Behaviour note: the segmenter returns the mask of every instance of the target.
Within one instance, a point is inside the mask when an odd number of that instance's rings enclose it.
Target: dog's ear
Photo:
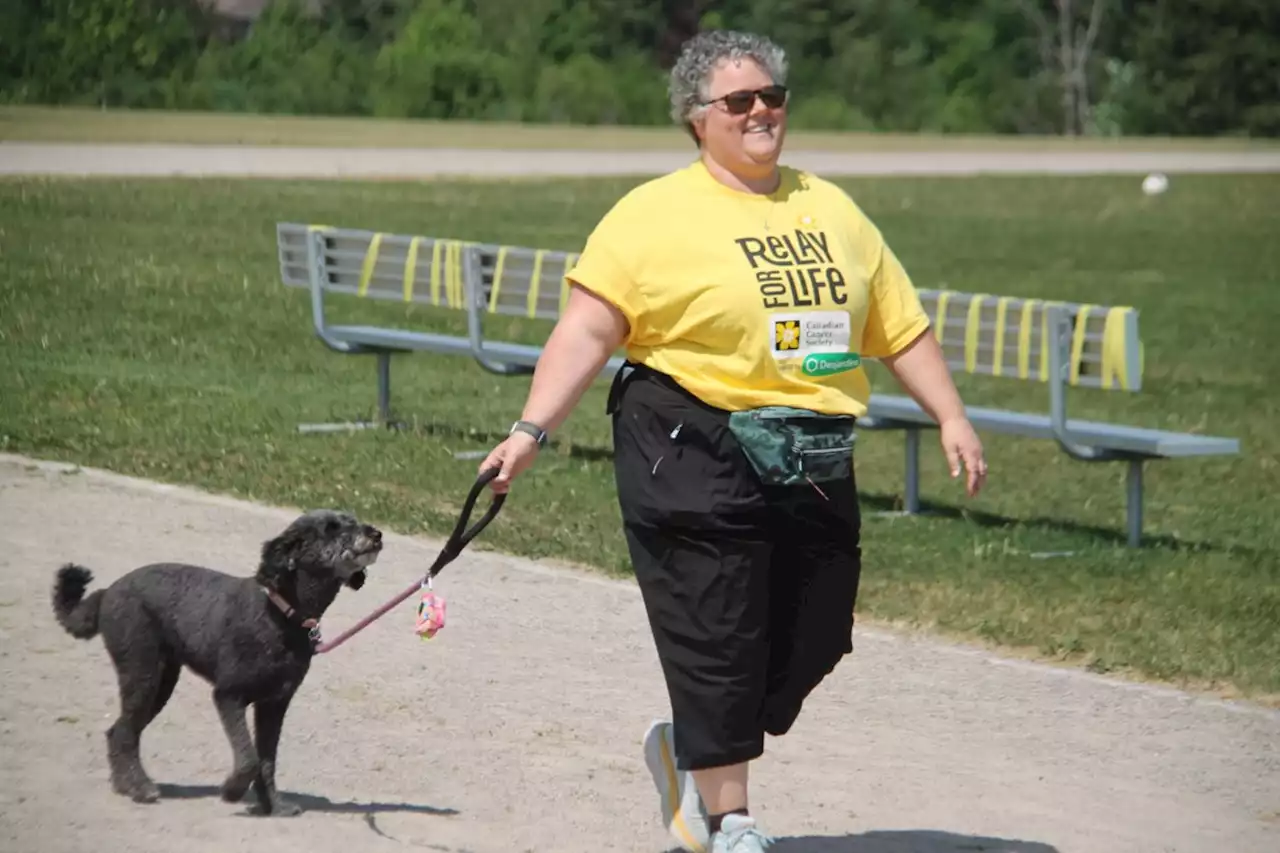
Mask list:
[[[265,542],[261,550],[261,560],[258,572],[259,580],[274,581],[295,569],[298,551],[304,540],[302,533],[290,528],[278,536]]]

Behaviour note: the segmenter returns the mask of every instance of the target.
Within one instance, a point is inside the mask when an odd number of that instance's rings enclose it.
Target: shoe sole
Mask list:
[[[691,853],[706,853],[708,846],[696,838],[685,818],[675,762],[665,731],[669,728],[669,724],[662,722],[654,722],[646,733],[644,741],[646,747],[656,735],[660,768],[650,767],[651,772],[656,774],[660,773],[666,781],[666,793],[663,803],[664,820],[670,833]]]

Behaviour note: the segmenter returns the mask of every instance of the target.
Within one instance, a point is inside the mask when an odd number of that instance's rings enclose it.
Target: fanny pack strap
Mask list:
[[[671,376],[648,366],[627,360],[615,375],[609,391],[606,403],[606,413],[612,416],[620,407],[627,388],[632,382],[639,381],[653,383],[674,394],[678,395],[682,400],[706,413],[722,425],[727,425],[730,413],[707,403],[683,387]]]
[[[635,376],[636,371],[641,366],[629,361],[624,363],[615,375],[612,381],[607,397],[605,409],[607,415],[612,416],[618,410],[626,387]]]

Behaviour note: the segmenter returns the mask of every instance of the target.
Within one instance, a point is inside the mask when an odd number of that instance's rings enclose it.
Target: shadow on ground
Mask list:
[[[401,812],[445,816],[459,814],[455,809],[408,803],[361,802],[335,802],[323,796],[281,791],[281,796],[297,804],[306,812],[314,812],[338,814],[359,814],[369,816],[382,813]],[[214,786],[159,784],[161,799],[180,799],[220,798],[220,789]],[[250,791],[242,802],[250,806],[256,805],[256,801]]]
[[[777,838],[769,853],[1059,853],[1058,849],[1045,843],[964,835],[939,831],[921,830],[877,831],[845,836],[813,836]],[[667,853],[680,853],[678,848]]]

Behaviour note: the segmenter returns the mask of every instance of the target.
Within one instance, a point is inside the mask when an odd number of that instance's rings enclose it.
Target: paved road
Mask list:
[[[570,176],[662,173],[686,164],[692,155],[683,151],[581,151],[559,150],[511,151],[465,149],[360,149],[238,146],[232,145],[106,144],[0,143],[0,174],[118,175],[123,176],[274,176],[283,177]],[[970,175],[986,173],[1102,174],[1189,173],[1280,173],[1280,152],[1240,152],[849,152],[789,151],[786,162],[825,175]]]
[[[656,853],[669,849],[640,753],[640,734],[666,702],[635,585],[469,548],[442,576],[438,589],[450,598],[449,625],[429,644],[412,635],[412,603],[403,605],[315,664],[285,722],[279,784],[309,809],[295,820],[248,820],[215,795],[230,758],[206,685],[188,674],[143,741],[144,762],[167,795],[158,805],[136,806],[108,790],[103,733],[116,712],[115,680],[100,640],[76,642],[55,625],[47,603],[53,572],[64,560],[82,561],[96,572],[98,587],[142,562],[183,558],[242,575],[252,573],[260,543],[280,530],[294,513],[153,483],[0,455],[0,808],[0,850],[22,853],[169,852],[177,842],[185,853],[224,853],[235,850],[343,853],[411,848],[478,853],[510,851]],[[755,812],[784,840],[777,853],[1273,853],[1280,837],[1280,713],[993,656],[983,652],[860,628],[852,657],[821,687],[792,735],[774,742],[755,772]],[[343,592],[326,617],[330,637],[410,584],[438,553],[439,542],[388,534],[386,550],[360,593]]]

